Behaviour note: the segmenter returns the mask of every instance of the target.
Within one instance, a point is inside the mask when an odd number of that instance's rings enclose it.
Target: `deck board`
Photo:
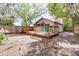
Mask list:
[[[31,35],[35,35],[45,37],[50,38],[52,36],[57,35],[53,33],[49,34],[44,32],[39,32],[31,31],[27,31],[26,33]]]

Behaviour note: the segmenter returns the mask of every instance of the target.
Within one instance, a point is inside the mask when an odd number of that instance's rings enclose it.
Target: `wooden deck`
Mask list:
[[[44,32],[39,32],[31,31],[27,31],[26,34],[30,34],[31,35],[44,37],[49,38],[53,36],[58,34],[59,33],[54,34],[54,33],[49,34]]]

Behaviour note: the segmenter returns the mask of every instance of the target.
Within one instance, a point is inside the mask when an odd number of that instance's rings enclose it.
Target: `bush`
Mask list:
[[[0,44],[4,39],[5,38],[4,34],[0,33]]]

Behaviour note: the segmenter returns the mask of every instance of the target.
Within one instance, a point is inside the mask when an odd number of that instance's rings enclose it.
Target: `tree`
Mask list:
[[[13,26],[13,19],[10,17],[6,15],[9,14],[9,5],[8,4],[4,4],[3,7],[0,8],[0,16],[1,14],[0,22],[1,20],[0,24],[4,30],[5,35],[6,33],[5,26],[8,25],[11,27],[12,24]],[[8,39],[7,35],[6,34],[6,39]],[[10,27],[10,29],[11,29],[11,28]]]
[[[36,18],[45,13],[45,9],[40,6],[41,5],[35,4],[30,4],[26,3],[28,4],[22,4],[22,6],[15,9],[15,10],[18,14],[19,15],[23,18],[24,22],[23,20],[23,25],[27,25],[28,26],[31,24],[33,19]]]
[[[48,4],[48,8],[50,12],[51,10],[52,15],[55,15],[57,17],[55,18],[60,18],[69,17],[68,12],[68,6],[67,8],[66,4],[61,3],[63,4],[59,3],[60,4],[55,3],[53,4]]]
[[[57,18],[62,18],[63,20],[64,25],[64,29],[70,29],[68,28],[72,26],[72,17],[71,19],[69,8],[70,8],[70,4],[66,4],[62,3],[61,5],[61,3],[57,3],[51,4],[49,2],[48,7],[48,8],[52,15],[53,15]]]
[[[79,3],[73,3],[69,5],[69,13],[71,17],[73,20],[73,28],[76,24],[77,25],[79,26]]]

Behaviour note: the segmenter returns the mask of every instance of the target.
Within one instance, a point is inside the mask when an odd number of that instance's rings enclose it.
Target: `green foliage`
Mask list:
[[[4,34],[0,33],[0,44],[4,39],[5,38]]]
[[[3,20],[3,25],[13,25],[13,20],[11,18],[7,18]]]
[[[64,29],[69,29],[69,27],[72,27],[72,18],[70,16],[68,8],[69,10],[69,4],[58,3],[54,3],[54,4],[49,3],[48,6],[48,8],[52,15],[53,15],[57,18],[62,18],[63,20],[64,25]]]
[[[13,25],[13,20],[10,18],[6,18],[4,19],[0,19],[0,24],[3,25]]]
[[[48,6],[49,11],[51,11],[52,15],[55,15],[57,17],[55,18],[60,18],[69,17],[69,14],[68,9],[66,5],[66,4],[61,3],[63,4],[59,3],[55,3],[53,4],[49,3]]]
[[[0,17],[0,25],[4,24],[3,23],[3,21]]]
[[[9,17],[11,16],[7,16],[9,13],[9,5],[7,3],[2,7],[0,9],[0,15],[2,15],[2,17],[0,19],[0,25],[13,25],[13,18]]]
[[[64,30],[69,30],[72,26],[72,19],[70,18],[66,18],[63,20],[64,22],[63,26],[64,24]]]
[[[75,22],[74,20],[74,25],[77,26],[79,26],[79,20],[78,18]]]
[[[18,13],[16,14],[20,15],[24,20],[23,21],[23,25],[30,25],[31,24],[33,19],[38,17],[45,12],[42,11],[46,10],[37,4],[33,4],[25,3],[27,4],[22,4],[22,7],[21,8],[17,7],[19,8],[14,10]]]

